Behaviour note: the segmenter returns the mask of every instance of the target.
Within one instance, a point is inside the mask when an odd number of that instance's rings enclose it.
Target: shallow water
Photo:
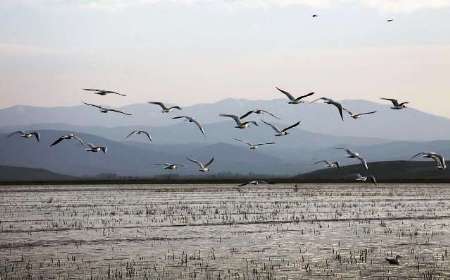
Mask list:
[[[450,260],[448,254],[450,243],[450,185],[394,185],[299,185],[297,189],[290,185],[261,186],[238,188],[234,186],[220,185],[149,186],[141,185],[113,186],[38,186],[34,187],[6,186],[0,188],[0,279],[242,279],[450,279]],[[398,254],[402,256],[399,266],[389,265],[384,258]]]

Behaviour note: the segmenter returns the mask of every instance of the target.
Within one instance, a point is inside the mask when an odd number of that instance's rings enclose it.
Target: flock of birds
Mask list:
[[[295,105],[306,103],[311,103],[322,102],[336,108],[339,115],[340,119],[344,120],[344,113],[355,120],[364,116],[378,113],[375,111],[357,113],[353,112],[346,108],[339,102],[327,97],[321,97],[311,101],[307,101],[307,98],[315,95],[315,92],[296,97],[289,92],[280,88],[276,87],[277,90],[286,96],[288,100],[288,104]],[[252,114],[261,115],[266,115],[279,120],[280,118],[267,110],[259,109],[249,111],[242,115],[232,114],[220,114],[219,116],[233,120],[236,129],[246,129],[252,126],[259,126],[258,121],[248,119]],[[107,153],[107,147],[90,143],[86,143],[81,137],[73,133],[61,136],[50,144],[50,148],[67,140],[73,140],[79,142],[86,152],[91,152],[96,153],[100,152]],[[437,153],[431,152],[421,152],[414,155],[411,159],[419,158],[429,159],[435,161],[437,169],[447,169],[445,160],[443,156]],[[280,127],[268,121],[262,120],[261,123],[272,129],[276,137],[281,137],[289,135],[289,131],[300,125],[300,120],[286,127]],[[369,168],[367,161],[359,153],[347,148],[341,147],[335,149],[343,150],[346,153],[348,158],[358,160],[361,164],[362,168],[367,172]],[[206,138],[206,133],[203,125],[192,116],[182,115],[172,117],[172,119],[183,119],[188,123],[192,123],[201,133]],[[200,172],[206,173],[210,171],[210,167],[214,161],[214,157],[205,163],[187,156],[188,161],[198,166]],[[40,135],[38,131],[15,131],[8,135],[8,137],[17,135],[27,139],[34,138],[38,143],[40,140]],[[116,113],[126,115],[133,115],[124,111],[103,106],[89,103],[82,101],[85,105],[96,108],[102,113]],[[176,111],[182,111],[181,106],[169,106],[161,102],[148,102],[149,104],[161,107],[163,115]],[[255,150],[263,146],[277,144],[274,142],[253,143],[237,138],[232,139],[248,146],[250,150]],[[104,96],[110,95],[127,96],[116,91],[99,89],[84,89],[84,90],[97,95]],[[381,98],[381,99],[392,103],[391,110],[401,110],[407,108],[408,102],[401,102],[396,99],[390,98]],[[133,136],[144,136],[150,142],[152,142],[152,136],[148,131],[140,130],[132,130],[125,138],[129,138]],[[355,174],[354,180],[360,182],[370,182],[377,184],[376,178],[372,175],[368,174],[364,176],[360,174]],[[165,170],[175,170],[179,167],[183,167],[185,165],[169,162],[164,163],[156,163],[155,165],[160,166]],[[314,163],[321,164],[328,168],[340,168],[341,164],[337,161],[323,160]],[[257,185],[265,182],[264,181],[255,180],[242,185]]]

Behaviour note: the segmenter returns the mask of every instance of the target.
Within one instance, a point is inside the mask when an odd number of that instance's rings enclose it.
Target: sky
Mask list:
[[[278,86],[299,95],[315,90],[318,95],[340,99],[363,99],[378,101],[380,97],[393,97],[412,102],[413,107],[450,118],[450,0],[125,0],[1,0],[0,5],[0,108],[18,105],[51,106],[70,106],[80,104],[82,100],[106,105],[117,106],[156,100],[185,105],[218,101],[227,98],[258,99],[283,98],[273,87]],[[121,91],[129,96],[96,97],[83,92],[81,88],[101,88]],[[390,17],[395,21],[388,23]]]

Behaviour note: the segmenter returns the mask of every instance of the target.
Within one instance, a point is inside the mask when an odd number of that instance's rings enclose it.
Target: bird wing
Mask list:
[[[76,135],[74,135],[73,138],[77,140],[80,144],[85,145],[85,141],[83,139]]]
[[[85,105],[94,107],[100,109],[107,109],[103,107],[98,105],[87,103],[83,101],[83,102]]]
[[[361,113],[354,115],[356,116],[360,116],[374,114],[378,111],[370,111],[372,112]]]
[[[349,110],[345,108],[343,108],[343,111],[347,112],[350,116],[356,116],[353,114],[354,113]]]
[[[399,106],[398,100],[390,98],[382,98],[380,99],[392,102],[393,105],[395,106]]]
[[[109,111],[119,113],[124,115],[128,115],[129,116],[133,114],[127,113],[126,112],[116,109],[106,109]]]
[[[275,142],[274,142],[269,142],[265,143],[259,143],[254,146],[258,146],[271,145],[275,144]]]
[[[34,135],[38,143],[39,141],[40,143],[40,134],[37,132],[31,132],[30,134]]]
[[[410,159],[412,159],[416,158],[420,156],[426,155],[428,153],[421,152],[419,153],[418,153],[411,157]]]
[[[317,164],[322,163],[329,164],[330,164],[330,162],[326,160],[320,160],[322,161],[318,161],[313,164]]]
[[[199,128],[202,133],[202,134],[206,136],[204,129],[200,123],[196,120],[192,118],[188,118],[191,122],[195,123],[198,128]]]
[[[82,90],[89,91],[93,91],[100,92],[104,90],[99,89],[84,89]]]
[[[282,132],[288,131],[289,130],[298,126],[301,122],[300,121],[288,127],[283,129]]]
[[[147,103],[152,104],[160,106],[163,110],[167,110],[167,107],[161,102],[149,102]]]
[[[279,117],[275,115],[268,111],[264,110],[259,110],[262,112],[268,114],[273,117],[279,119],[281,119]]]
[[[205,167],[207,167],[211,165],[214,161],[214,157],[213,156],[209,162],[205,164]]]
[[[277,90],[281,92],[288,97],[291,101],[295,101],[295,97],[293,96],[288,92],[277,87],[276,88]]]
[[[181,110],[183,109],[179,106],[171,106],[173,107],[169,107],[168,110],[175,109]]]
[[[248,111],[248,112],[241,116],[240,115],[240,119],[243,119],[247,117],[253,113],[255,112],[253,111]]]
[[[282,132],[279,128],[274,125],[263,120],[262,121],[262,122],[269,126],[275,131],[278,133],[281,133]]]
[[[172,117],[172,119],[179,119],[184,118],[190,120],[191,118],[187,116],[175,116],[177,117]]]
[[[122,96],[126,96],[127,95],[114,91],[108,91],[106,92],[110,93]]]
[[[146,135],[150,142],[152,142],[152,139],[150,134],[146,131],[141,131],[139,132],[145,135]]]
[[[232,138],[233,140],[238,141],[242,143],[246,144],[250,146],[252,146],[252,144],[250,143],[236,138]]]
[[[315,94],[315,92],[311,92],[307,94],[299,97],[298,96],[297,100],[300,100],[313,95]]]
[[[240,118],[238,116],[229,114],[220,114],[219,116],[223,117],[227,117],[231,118],[235,121],[237,125],[240,125],[241,123]]]
[[[239,187],[243,187],[244,186],[249,185],[249,182],[245,183],[243,183],[238,185]]]
[[[205,168],[205,166],[203,165],[204,164],[196,160],[192,159],[188,157],[187,156],[187,160],[188,160],[196,164],[200,167],[203,168]]]
[[[363,158],[359,156],[357,156],[357,157],[361,162],[365,169],[368,170],[369,168],[366,160]]]
[[[50,147],[54,146],[58,144],[65,139],[64,136],[62,136],[60,137],[50,145]]]
[[[331,100],[329,102],[337,108],[341,117],[342,120],[344,120],[343,113],[343,108],[342,104],[339,103],[335,101]]]
[[[134,134],[137,133],[137,130],[135,130],[133,131],[126,136],[125,138],[128,138]]]
[[[23,131],[17,131],[13,132],[7,135],[8,138],[16,134],[25,134],[25,132]]]

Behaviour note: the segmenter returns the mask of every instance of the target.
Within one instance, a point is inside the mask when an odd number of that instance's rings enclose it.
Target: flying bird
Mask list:
[[[355,182],[356,181],[361,182],[365,182],[369,181],[375,185],[377,185],[377,181],[375,177],[376,176],[371,175],[367,176],[362,176],[362,175],[358,173],[359,174],[356,174]]]
[[[70,140],[74,139],[78,141],[78,142],[84,146],[85,144],[85,142],[79,137],[73,133],[69,133],[71,134],[64,135],[60,137],[50,145],[50,147],[54,146],[65,140]]]
[[[434,160],[436,164],[436,167],[439,169],[445,170],[447,168],[445,158],[441,155],[434,152],[421,152],[411,157],[411,159],[418,158],[416,157],[428,158]]]
[[[390,23],[394,21],[394,19],[392,18],[390,18],[386,20],[388,21],[386,22]]]
[[[230,114],[221,114],[218,116],[231,118],[235,121],[236,125],[235,128],[242,129],[248,128],[250,125],[251,124],[258,126],[257,122],[255,121],[242,121],[238,116]]]
[[[396,255],[393,259],[393,257],[388,257],[384,259],[391,265],[399,265],[400,263],[399,264],[399,259],[402,258],[400,255]]]
[[[193,123],[197,126],[204,136],[206,136],[205,130],[204,129],[200,123],[198,121],[191,117],[187,116],[177,116],[172,118],[173,119],[179,119],[183,118],[188,121],[188,122]]]
[[[322,97],[320,98],[315,100],[310,103],[313,103],[320,100],[324,101],[325,104],[327,104],[335,106],[338,110],[342,120],[344,120],[343,113],[344,108],[343,107],[339,102],[335,101],[332,99],[324,97]]]
[[[319,17],[319,15],[317,14],[313,14],[312,17],[315,18]]]
[[[167,107],[164,103],[160,102],[147,102],[150,104],[157,105],[161,107],[162,109],[162,113],[169,113],[173,110],[178,109],[176,110],[181,110],[183,109],[179,106],[175,106]]]
[[[133,115],[117,109],[115,109],[107,108],[102,106],[88,103],[84,102],[83,102],[85,105],[94,107],[99,109],[100,112],[103,113],[113,112],[122,114],[127,115]]]
[[[333,161],[323,160],[321,161],[315,162],[314,164],[324,163],[327,168],[340,168],[340,165],[338,161]]]
[[[200,167],[199,171],[201,172],[205,172],[205,173],[209,171],[209,167],[214,161],[214,157],[212,157],[210,161],[208,163],[204,164],[202,162],[192,159],[188,157],[187,158],[188,160],[196,164]]]
[[[276,136],[285,136],[289,134],[287,131],[298,126],[301,122],[300,121],[290,126],[283,129],[280,129],[276,126],[263,120],[262,122],[271,127],[276,133],[275,137]]]
[[[150,142],[152,142],[152,138],[149,132],[142,130],[135,130],[133,131],[125,137],[128,138],[135,134],[139,135],[143,134],[144,135],[148,138]]]
[[[122,96],[127,96],[124,94],[122,94],[118,92],[109,90],[95,89],[83,89],[83,90],[91,92],[98,95],[105,96],[109,94],[114,94]]]
[[[261,143],[253,144],[236,138],[232,138],[235,140],[248,145],[251,151],[252,150],[256,150],[258,147],[266,145],[272,145],[276,143],[274,142]]]
[[[84,150],[88,152],[92,152],[96,153],[101,151],[102,152],[106,154],[107,150],[107,146],[99,146],[92,144],[88,143],[87,146],[89,147]]]
[[[386,98],[381,98],[381,100],[384,100],[392,102],[393,106],[391,109],[396,110],[400,110],[405,109],[407,108],[406,104],[409,104],[409,102],[405,102],[399,103],[400,102],[396,99]]]
[[[184,165],[173,163],[168,162],[168,163],[153,164],[159,166],[163,166],[163,169],[168,170],[175,170],[179,167],[183,167]]]
[[[355,119],[355,120],[360,118],[362,116],[367,115],[374,114],[378,111],[374,111],[363,113],[354,113],[345,108],[342,109],[347,112],[351,118]]]
[[[345,148],[335,148],[338,149],[345,150],[348,155],[348,158],[358,159],[366,170],[368,170],[368,166],[367,162],[364,158],[360,156],[360,154],[349,149]]]
[[[247,117],[252,114],[256,114],[260,115],[263,114],[267,114],[277,119],[281,119],[279,117],[273,114],[268,111],[260,109],[255,109],[257,110],[253,110],[246,113],[240,117],[241,120]]]
[[[266,181],[260,180],[255,180],[245,183],[239,185],[239,187],[241,187],[249,185],[255,185],[266,184],[270,184]]]
[[[297,104],[304,103],[303,99],[307,97],[311,96],[315,94],[315,92],[311,92],[305,95],[299,97],[295,97],[288,92],[277,87],[275,88],[282,93],[290,100],[288,103],[289,104]]]
[[[39,142],[40,140],[40,134],[36,131],[24,132],[26,131],[16,131],[11,133],[6,137],[10,137],[14,135],[18,135],[23,138],[29,139],[33,137],[35,137],[36,141]]]

